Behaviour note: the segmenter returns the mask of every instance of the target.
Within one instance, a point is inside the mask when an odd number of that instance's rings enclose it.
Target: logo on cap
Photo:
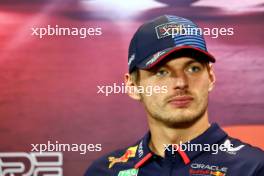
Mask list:
[[[146,65],[146,67],[153,63],[161,56],[165,53],[167,52],[165,51],[161,51],[159,53],[158,51],[155,55],[154,53],[153,57],[146,63],[145,67]]]
[[[135,61],[135,54],[132,54],[129,59],[128,64],[129,67],[130,65],[131,64],[134,59]]]
[[[173,22],[168,22],[170,23],[166,23],[156,26],[155,28],[158,39],[160,39],[168,36],[172,36],[172,38],[176,37],[174,36],[180,34],[184,27],[182,24],[180,24]]]

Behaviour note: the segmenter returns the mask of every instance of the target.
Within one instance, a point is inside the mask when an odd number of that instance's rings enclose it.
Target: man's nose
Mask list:
[[[188,80],[186,74],[182,73],[178,73],[172,76],[173,89],[179,89],[183,90],[188,88]]]

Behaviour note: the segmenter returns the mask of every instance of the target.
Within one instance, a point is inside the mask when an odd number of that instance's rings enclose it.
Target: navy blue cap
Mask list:
[[[208,52],[206,47],[206,43],[201,30],[196,24],[189,20],[181,17],[169,15],[164,15],[147,22],[140,26],[134,35],[130,43],[129,50],[128,60],[129,72],[130,73],[136,69],[147,69],[151,68],[157,64],[162,60],[173,54],[178,53],[182,55],[187,54],[191,54],[195,56],[194,60],[198,57],[206,61],[215,62],[215,58]]]

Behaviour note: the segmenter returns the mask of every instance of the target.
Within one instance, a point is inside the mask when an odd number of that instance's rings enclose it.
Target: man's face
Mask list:
[[[214,81],[214,74],[210,66],[206,63],[202,63],[188,57],[182,57],[173,59],[157,67],[150,70],[139,70],[139,81],[137,85],[144,86],[144,87],[149,86],[167,86],[167,93],[154,93],[150,96],[144,93],[140,94],[140,99],[148,113],[149,116],[167,125],[172,126],[187,123],[191,123],[196,120],[203,116],[207,110],[208,102],[208,94],[210,89],[211,91]]]

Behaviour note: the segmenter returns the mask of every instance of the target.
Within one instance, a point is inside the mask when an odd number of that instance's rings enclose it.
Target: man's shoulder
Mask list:
[[[87,170],[85,174],[85,176],[91,176],[101,174],[99,175],[109,176],[114,175],[116,171],[115,166],[114,168],[115,165],[120,163],[129,164],[129,159],[135,157],[137,148],[137,145],[132,145],[134,146],[131,146],[116,150],[108,153],[104,155],[92,162],[92,163]]]
[[[259,163],[264,165],[264,151],[260,148],[252,145],[239,139],[231,137],[228,137],[223,143],[226,149],[226,152],[231,158],[247,162],[256,163],[256,164]]]
[[[228,137],[223,141],[226,151],[221,152],[219,156],[221,157],[220,160],[222,160],[222,163],[227,163],[227,166],[230,166],[230,171],[234,168],[233,172],[235,173],[239,172],[235,169],[240,167],[240,172],[245,172],[243,173],[251,172],[255,175],[257,176],[264,175],[264,151],[258,147],[252,145],[239,139],[231,137]],[[232,168],[231,166],[235,166],[234,165],[236,166]]]

